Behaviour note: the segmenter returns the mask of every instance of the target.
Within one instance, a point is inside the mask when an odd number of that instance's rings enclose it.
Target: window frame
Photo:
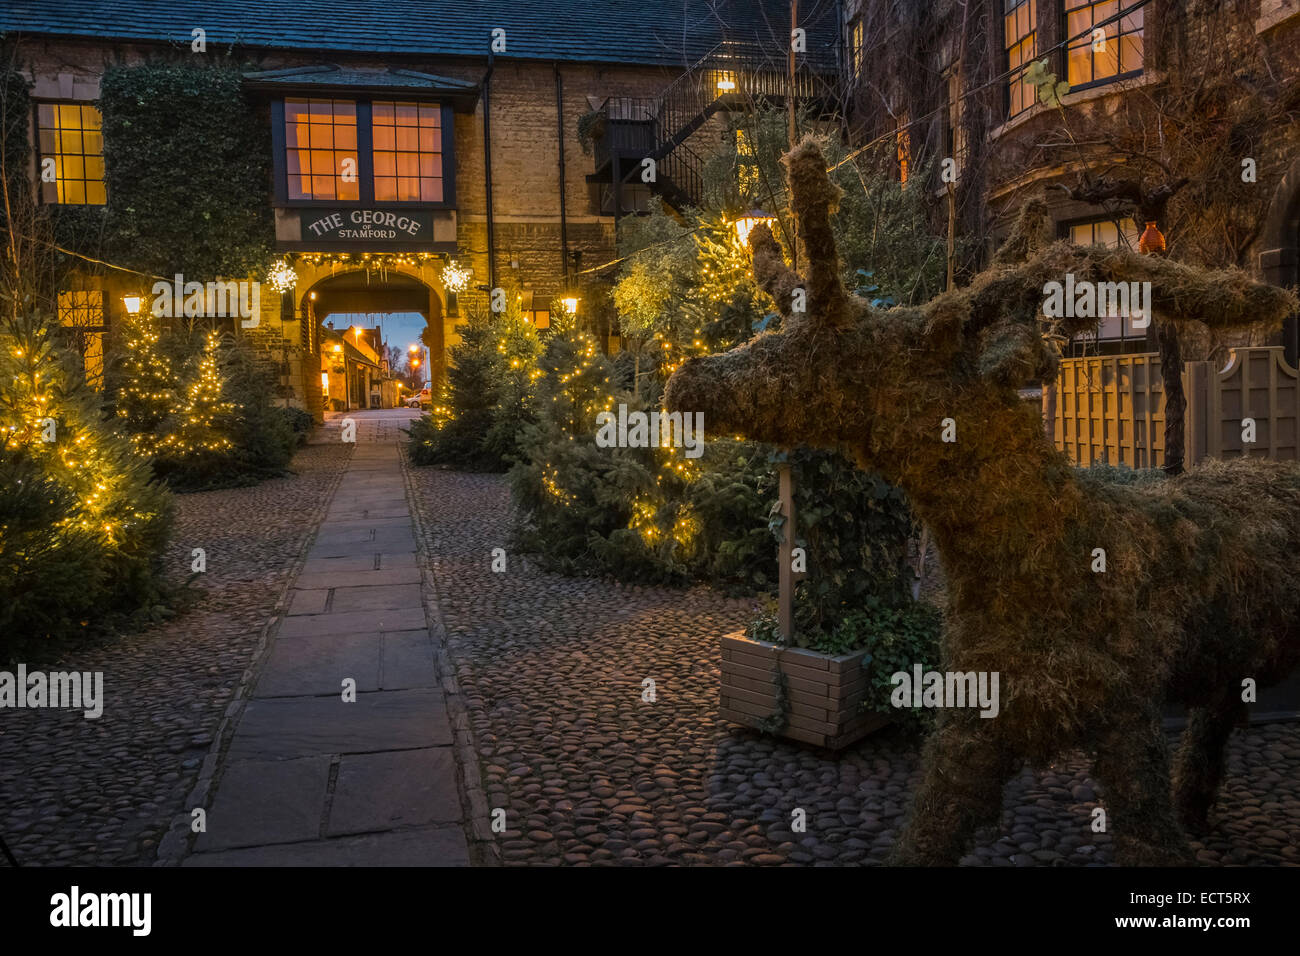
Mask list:
[[[1116,337],[1103,337],[1099,334],[1103,320],[1099,319],[1096,336],[1082,333],[1072,337],[1066,345],[1067,358],[1087,357],[1090,344],[1096,350],[1091,354],[1138,354],[1149,351],[1155,323],[1150,323],[1141,335],[1135,328],[1132,335],[1126,334],[1126,329],[1131,323],[1131,317],[1125,316],[1119,321],[1120,335]],[[1105,224],[1115,225],[1115,217],[1104,214],[1070,218],[1056,222],[1057,239],[1072,241],[1072,231],[1079,226]],[[1141,229],[1130,215],[1119,218],[1133,223],[1132,235],[1140,237]],[[1131,247],[1123,244],[1106,248],[1130,248],[1136,251],[1136,239]],[[1116,231],[1119,238],[1125,235],[1123,229]]]
[[[320,89],[311,93],[287,92],[271,101],[272,142],[274,175],[274,208],[318,208],[323,209],[356,208],[400,210],[423,209],[457,209],[456,197],[453,107],[439,98],[381,93],[360,94]],[[285,100],[297,98],[347,100],[355,102],[357,121],[357,146],[359,198],[355,200],[327,199],[290,199],[288,195],[287,140],[285,125]],[[410,102],[439,106],[440,116],[443,197],[441,202],[414,200],[375,201],[374,158],[372,103],[377,102]]]
[[[1112,83],[1141,77],[1145,71],[1146,55],[1146,7],[1137,0],[1117,0],[1117,13],[1121,19],[1116,22],[1116,34],[1113,40],[1122,47],[1122,39],[1127,36],[1140,35],[1143,41],[1142,63],[1136,70],[1122,71],[1084,83],[1070,84],[1070,92],[1090,90]],[[1070,45],[1071,35],[1068,29],[1069,14],[1090,8],[1105,0],[1061,0],[1059,7],[1061,38],[1060,54],[1062,66],[1061,77],[1069,83],[1070,51],[1078,48]],[[1122,32],[1123,17],[1135,13],[1144,17],[1141,31]],[[1085,45],[1091,40],[1084,40]],[[1070,7],[1071,2],[1076,6]],[[1093,28],[1096,22],[1094,17]]]
[[[35,181],[38,203],[43,206],[56,206],[104,208],[108,205],[108,194],[105,161],[105,147],[102,124],[103,116],[93,101],[62,98],[33,98],[30,105],[34,156],[35,160]],[[88,154],[83,151],[79,155],[83,163],[83,177],[74,181],[83,183],[83,195],[85,184],[98,181],[104,191],[104,203],[83,202],[78,203],[57,199],[52,202],[46,199],[42,171],[42,163],[44,158],[56,158],[65,155],[60,151],[51,156],[47,157],[41,146],[41,135],[40,106],[60,107],[65,105],[94,109],[100,116],[99,132],[101,173],[97,181],[84,176],[84,161]],[[83,125],[80,129],[83,136],[87,130]],[[56,178],[55,186],[57,195],[59,183]]]
[[[1013,85],[1018,84],[1023,86],[1025,73],[1030,63],[1038,59],[1038,11],[1037,0],[1020,0],[1011,11],[1006,11],[1005,0],[1001,0],[997,5],[999,12],[997,17],[1000,54],[1004,72],[1010,74],[1012,48],[1021,46],[1027,40],[1031,40],[1032,53],[1015,68],[1015,73],[1007,76],[1003,96],[1005,114],[1004,122],[1012,120],[1029,112],[1037,102],[1036,95],[1026,94],[1026,103],[1018,110],[1012,111]],[[1009,48],[1006,43],[1005,25],[1007,16],[1026,5],[1030,7],[1029,31],[1023,35],[1017,36],[1015,44]]]

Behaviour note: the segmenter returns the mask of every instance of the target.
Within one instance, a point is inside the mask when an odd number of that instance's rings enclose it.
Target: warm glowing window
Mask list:
[[[285,99],[286,156],[289,199],[298,200],[356,200],[360,199],[358,165],[356,102],[351,100],[314,99]]]
[[[1024,82],[1023,72],[1036,56],[1036,32],[1037,0],[1003,0],[1004,40],[1008,66],[1008,117],[1013,117],[1034,104],[1035,90]]]
[[[106,201],[104,179],[103,148],[100,113],[94,106],[77,103],[39,103],[37,110],[42,198],[47,203],[103,205]],[[48,181],[48,160],[53,160],[54,181]]]
[[[850,61],[853,77],[858,77],[862,71],[864,48],[864,26],[861,17],[855,19],[850,29]]]
[[[83,291],[62,291],[58,293],[58,312],[60,324],[70,330],[73,345],[81,355],[86,382],[95,389],[102,389],[104,365],[104,337],[105,325],[103,292],[96,290]]]
[[[1105,0],[1099,3],[1088,0],[1065,0],[1067,37],[1068,81],[1072,87],[1085,85],[1140,72],[1143,66],[1143,12],[1138,0]]]
[[[1114,220],[1104,220],[1072,224],[1069,228],[1069,238],[1072,243],[1082,246],[1101,245],[1112,248],[1126,247],[1137,250],[1140,233],[1132,219],[1126,217],[1119,220],[1121,229],[1117,229]]]
[[[904,113],[899,117],[896,135],[896,148],[899,176],[899,182],[905,184],[908,180],[910,171],[911,155],[911,146],[908,114]]]
[[[1080,246],[1100,245],[1112,248],[1129,248],[1136,251],[1141,233],[1131,218],[1120,218],[1118,229],[1115,220],[1109,219],[1070,224],[1068,234],[1071,242]],[[1091,334],[1079,336],[1076,341],[1094,340],[1100,342],[1140,343],[1145,340],[1145,326],[1135,324],[1135,317],[1130,310],[1121,307],[1118,314],[1101,316],[1095,329]]]
[[[375,101],[372,106],[374,189],[376,201],[408,201],[441,202],[443,198],[442,143],[441,114],[438,104]]]

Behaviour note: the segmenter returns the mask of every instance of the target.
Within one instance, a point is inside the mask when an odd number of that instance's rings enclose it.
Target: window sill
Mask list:
[[[1093,85],[1075,92],[1067,93],[1062,99],[1063,106],[1068,107],[1075,106],[1150,86],[1162,82],[1165,75],[1159,71],[1151,70],[1131,78]],[[1036,104],[989,132],[989,141],[994,141],[1038,116],[1055,109],[1040,103]]]
[[[1260,16],[1255,23],[1255,31],[1257,35],[1264,33],[1300,14],[1300,0],[1281,0],[1274,5],[1275,8],[1266,12],[1262,11]]]

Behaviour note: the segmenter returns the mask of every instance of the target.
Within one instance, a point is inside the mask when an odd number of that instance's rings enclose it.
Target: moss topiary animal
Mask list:
[[[789,270],[769,229],[758,227],[751,238],[755,277],[778,304],[784,327],[727,353],[688,360],[669,380],[665,401],[671,410],[705,412],[708,429],[778,444],[837,448],[906,491],[919,517],[933,532],[950,586],[944,653],[949,670],[1000,672],[1003,702],[997,718],[981,719],[975,709],[944,710],[924,752],[924,776],[893,860],[902,863],[954,865],[980,825],[998,820],[1003,784],[1025,760],[1040,766],[1076,747],[1094,755],[1120,862],[1141,865],[1186,863],[1191,857],[1180,825],[1203,827],[1223,776],[1226,737],[1243,712],[1242,680],[1265,686],[1286,676],[1300,657],[1300,465],[1254,459],[1206,463],[1173,480],[1075,469],[1045,436],[1039,415],[1016,394],[1024,380],[1055,377],[1061,340],[1092,322],[1063,319],[1048,327],[1040,312],[1045,284],[1073,273],[1076,281],[1151,282],[1151,307],[1175,325],[1195,319],[1213,326],[1274,325],[1296,307],[1296,296],[1234,272],[1209,272],[1126,251],[1046,243],[1044,205],[1030,202],[993,263],[969,287],[945,293],[922,307],[876,310],[844,293],[829,219],[838,198],[816,144],[807,139],[785,159],[808,270],[805,278]],[[1167,699],[1194,708],[1172,773],[1160,716]],[[942,441],[942,420],[955,420],[956,442]],[[791,311],[796,288],[806,293],[807,312]],[[1105,550],[1105,572],[1093,571],[1098,548]]]

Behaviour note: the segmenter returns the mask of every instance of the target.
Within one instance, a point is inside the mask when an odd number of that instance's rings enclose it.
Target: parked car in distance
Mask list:
[[[427,387],[417,392],[411,394],[405,401],[406,406],[412,408],[431,408],[431,389]]]

